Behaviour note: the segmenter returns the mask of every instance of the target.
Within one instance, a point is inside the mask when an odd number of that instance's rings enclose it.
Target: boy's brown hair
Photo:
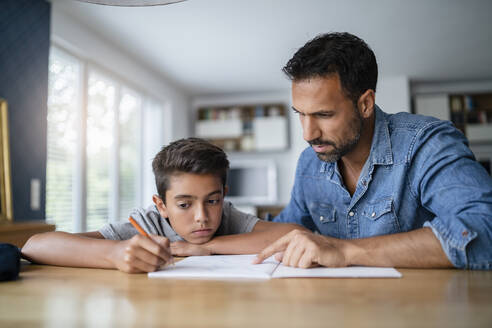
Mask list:
[[[183,173],[204,174],[211,174],[220,177],[223,185],[225,188],[227,177],[227,172],[229,168],[229,162],[225,153],[222,149],[205,140],[198,138],[188,138],[175,141],[164,147],[157,153],[153,160],[152,165],[153,171],[155,178],[157,190],[159,195],[165,204],[165,196],[169,186],[170,177],[175,174]]]

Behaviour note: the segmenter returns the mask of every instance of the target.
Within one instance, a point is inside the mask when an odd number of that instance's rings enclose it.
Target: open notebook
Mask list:
[[[302,277],[353,278],[399,278],[403,275],[393,268],[367,267],[330,268],[320,267],[305,269],[288,267],[281,264],[272,257],[269,258],[261,264],[251,264],[256,255],[214,255],[212,256],[190,256],[183,260],[178,262],[173,266],[169,266],[159,271],[148,273],[149,278],[184,278],[207,279],[261,279]]]

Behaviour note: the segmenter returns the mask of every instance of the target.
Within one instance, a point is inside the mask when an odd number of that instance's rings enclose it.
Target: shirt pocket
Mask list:
[[[391,234],[400,232],[400,229],[394,210],[393,198],[389,197],[388,198],[384,198],[373,201],[365,205],[362,216],[366,219],[362,221],[361,232],[361,238],[386,234]]]
[[[376,201],[367,205],[364,210],[363,215],[369,219],[374,221],[379,219],[380,218],[384,215],[392,212],[393,205],[393,201],[392,198],[386,198],[388,199],[384,199]]]
[[[318,202],[311,202],[309,205],[309,210],[312,218],[314,222],[318,228],[321,234],[336,237],[338,236],[338,228],[336,210],[334,206],[330,204],[326,203]]]

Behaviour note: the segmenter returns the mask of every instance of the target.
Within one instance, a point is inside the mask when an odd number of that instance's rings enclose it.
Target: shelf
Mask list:
[[[479,142],[492,142],[492,123],[487,123],[489,124],[467,124],[466,127],[466,134],[469,141],[472,142],[478,141]]]
[[[206,139],[229,152],[251,152],[274,151],[282,151],[288,149],[288,118],[286,109],[284,104],[276,103],[264,103],[260,104],[247,104],[228,106],[211,106],[198,108],[197,113],[197,120],[195,126],[195,136]]]
[[[198,121],[196,127],[196,132],[197,136],[202,138],[217,139],[237,138],[242,136],[243,124],[240,119],[225,119],[221,120],[206,120]]]

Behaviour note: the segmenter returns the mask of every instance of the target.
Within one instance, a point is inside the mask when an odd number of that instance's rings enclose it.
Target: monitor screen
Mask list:
[[[253,167],[249,168],[245,167],[241,168],[238,167],[229,169],[228,180],[229,189],[228,191],[228,195],[233,197],[244,196],[262,196],[266,197],[268,194],[268,171],[261,167]]]
[[[227,179],[228,191],[226,199],[236,204],[270,204],[277,202],[276,183],[276,171],[274,163],[270,161],[247,161],[231,162]]]

